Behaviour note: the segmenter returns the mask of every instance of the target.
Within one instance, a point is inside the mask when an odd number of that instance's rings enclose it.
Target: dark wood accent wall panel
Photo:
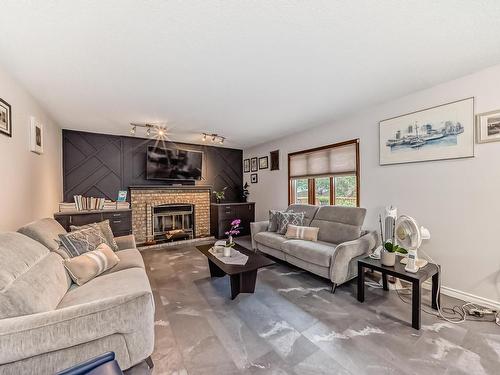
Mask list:
[[[126,190],[133,185],[168,185],[162,180],[146,180],[146,153],[148,145],[157,145],[155,140],[130,137],[109,135],[67,130],[63,130],[63,184],[65,201],[73,201],[73,196],[78,194],[105,198],[116,200],[118,190]],[[227,185],[226,200],[236,202],[241,201],[241,191],[243,183],[242,160],[242,150],[200,145],[165,142],[164,147],[176,147],[203,152],[203,180],[196,183],[202,185],[211,185],[214,190],[220,190]]]

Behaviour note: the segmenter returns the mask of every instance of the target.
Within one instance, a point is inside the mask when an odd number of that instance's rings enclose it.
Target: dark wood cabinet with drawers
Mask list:
[[[123,210],[112,210],[90,211],[80,211],[56,213],[54,214],[54,218],[68,231],[70,231],[70,225],[79,226],[106,220],[109,220],[111,228],[115,237],[132,234],[132,213],[130,209],[125,209]]]
[[[218,239],[221,239],[226,237],[224,233],[230,228],[230,223],[235,219],[241,219],[240,235],[250,235],[250,223],[255,221],[255,203],[251,202],[246,203],[222,203],[218,204],[214,203],[211,204],[211,234]]]

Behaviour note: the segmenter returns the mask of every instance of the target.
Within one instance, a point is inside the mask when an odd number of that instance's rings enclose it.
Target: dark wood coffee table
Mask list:
[[[222,277],[226,275],[230,275],[231,293],[231,299],[234,299],[240,293],[254,293],[258,269],[264,267],[274,264],[275,262],[268,258],[260,254],[236,244],[234,249],[248,256],[248,262],[244,265],[232,265],[223,263],[210,253],[208,252],[213,246],[213,244],[196,246],[196,248],[207,257],[210,270],[211,277]]]

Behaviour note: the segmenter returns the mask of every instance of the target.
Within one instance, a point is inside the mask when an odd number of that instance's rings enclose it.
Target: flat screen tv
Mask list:
[[[147,153],[147,180],[201,180],[202,174],[202,163],[203,153],[198,151],[194,151],[170,148],[161,148],[153,146],[148,146]]]

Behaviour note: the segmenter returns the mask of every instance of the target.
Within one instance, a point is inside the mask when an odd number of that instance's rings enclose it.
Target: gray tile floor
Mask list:
[[[229,277],[211,279],[205,257],[192,245],[180,247],[170,247],[163,250],[147,250],[142,253],[153,290],[156,303],[156,344],[153,359],[155,363],[154,374],[425,374],[500,374],[500,328],[492,323],[468,322],[458,326],[423,313],[423,327],[419,332],[410,327],[410,306],[400,300],[395,291],[385,292],[377,288],[367,287],[365,303],[361,304],[356,301],[355,282],[338,288],[335,294],[330,294],[328,281],[288,265],[280,263],[259,271],[255,294],[240,294],[233,302],[229,297]],[[128,371],[128,375],[147,374],[146,366],[142,364]],[[442,305],[455,304],[461,302],[444,297]],[[427,294],[423,301],[429,311],[430,298]]]

